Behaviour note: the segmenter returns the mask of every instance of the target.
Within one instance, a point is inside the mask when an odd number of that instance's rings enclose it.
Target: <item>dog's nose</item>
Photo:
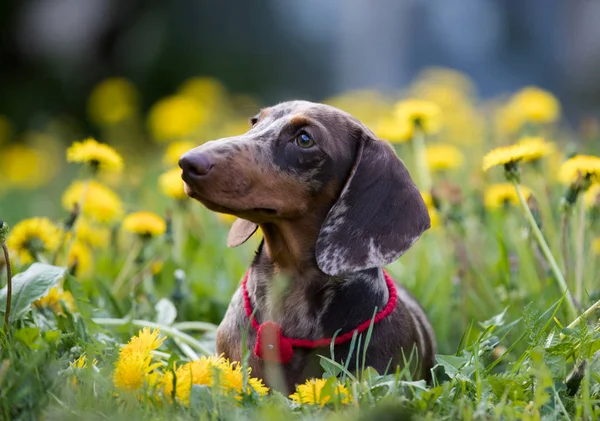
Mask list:
[[[208,173],[214,165],[214,161],[210,155],[206,153],[199,153],[189,154],[185,153],[179,160],[179,165],[185,173],[191,176],[202,176],[208,174]]]

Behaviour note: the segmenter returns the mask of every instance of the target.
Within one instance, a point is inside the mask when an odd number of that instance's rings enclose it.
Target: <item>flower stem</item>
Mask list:
[[[417,127],[415,127],[413,138],[413,148],[415,163],[420,183],[420,189],[423,191],[430,192],[432,185],[432,180],[426,157],[425,136],[424,132]]]
[[[585,205],[580,201],[578,228],[576,247],[576,255],[575,278],[575,298],[578,304],[581,306],[583,298],[583,264],[584,252],[585,230]]]
[[[135,245],[131,249],[122,268],[117,277],[113,285],[112,289],[112,293],[115,294],[121,289],[135,262],[137,257],[141,251],[142,247],[142,241],[136,239]]]
[[[148,327],[156,329],[160,329],[161,333],[168,335],[188,345],[198,351],[202,354],[208,356],[213,354],[208,350],[198,341],[191,336],[172,327],[144,320],[136,319],[130,319],[126,318],[122,319],[114,318],[93,318],[92,321],[98,325],[111,326],[123,326],[129,324],[139,327]]]
[[[591,314],[595,311],[600,308],[600,300],[598,300],[583,313],[578,317],[570,324],[566,327],[570,329],[571,329],[578,325],[582,320],[584,320]]]
[[[570,284],[569,279],[571,271],[570,255],[568,246],[569,232],[569,218],[570,214],[567,209],[562,215],[561,230],[561,249],[563,257],[563,263],[565,276],[567,284]]]
[[[533,233],[541,249],[541,250],[549,264],[561,291],[566,295],[568,312],[570,317],[575,318],[577,315],[577,311],[573,301],[573,298],[570,292],[563,276],[541,231],[538,226],[532,213],[523,195],[518,182],[513,180],[514,185],[521,204],[525,212],[526,217],[531,227]]]
[[[4,255],[6,265],[7,281],[7,293],[5,313],[4,320],[4,332],[8,335],[9,320],[10,316],[12,296],[12,273],[10,260],[8,250],[6,244],[3,240],[1,245]]]

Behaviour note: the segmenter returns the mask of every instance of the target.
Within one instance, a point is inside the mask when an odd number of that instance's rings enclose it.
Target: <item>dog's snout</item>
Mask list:
[[[186,153],[179,159],[179,164],[183,171],[190,176],[203,176],[209,173],[209,172],[214,165],[214,161],[211,156],[207,153],[194,153],[192,154]]]

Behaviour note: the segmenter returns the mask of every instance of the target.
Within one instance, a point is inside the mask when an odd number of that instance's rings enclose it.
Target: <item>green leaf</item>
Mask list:
[[[16,275],[12,279],[12,302],[10,320],[13,321],[22,317],[29,309],[32,303],[42,297],[65,276],[66,268],[40,263],[34,263],[25,271]],[[5,286],[0,292],[0,313],[4,314],[6,305],[7,295],[7,287]]]
[[[212,391],[211,387],[204,385],[193,384],[191,388],[190,395],[190,407],[196,411],[200,412],[207,411],[211,411],[213,408],[213,404]]]
[[[40,347],[38,344],[34,344],[40,332],[40,328],[36,327],[26,327],[20,329],[16,331],[14,335],[15,339],[21,342],[25,345],[31,349],[37,349]]]
[[[475,369],[472,365],[468,364],[469,360],[464,357],[455,356],[451,355],[436,355],[436,360],[438,364],[443,367],[447,375],[452,379],[456,378],[465,381],[472,382],[471,374],[473,373]]]
[[[489,328],[493,326],[499,327],[504,325],[505,321],[505,316],[508,309],[508,307],[506,307],[503,311],[502,313],[498,314],[487,320],[483,322],[480,322],[480,326],[485,329],[485,328]]]

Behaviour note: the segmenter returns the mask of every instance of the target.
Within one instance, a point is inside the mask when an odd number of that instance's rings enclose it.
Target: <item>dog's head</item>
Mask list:
[[[377,139],[371,131],[349,114],[330,106],[293,100],[263,110],[251,120],[252,128],[244,135],[208,142],[185,153],[180,160],[186,192],[212,210],[237,216],[229,236],[229,246],[240,245],[253,234],[259,224],[304,218],[308,215],[322,215],[320,231],[314,248],[318,267],[332,276],[390,264],[406,251],[430,225],[427,209],[405,166],[397,157],[388,143]]]

